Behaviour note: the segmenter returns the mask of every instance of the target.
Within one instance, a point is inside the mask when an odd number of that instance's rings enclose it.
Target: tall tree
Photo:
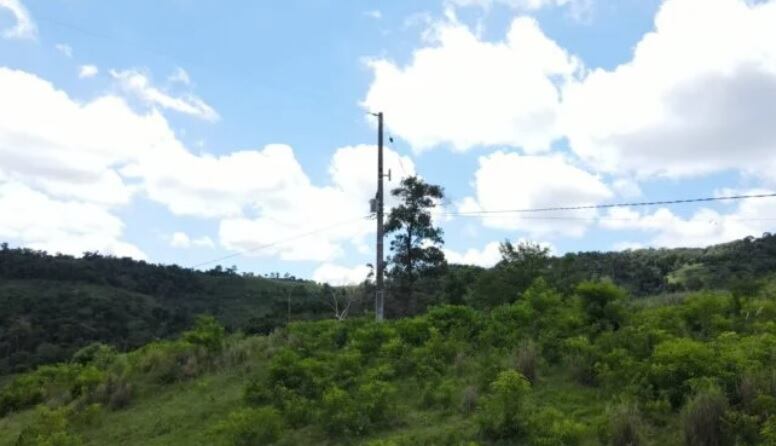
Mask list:
[[[392,255],[389,259],[389,275],[399,287],[411,313],[414,309],[413,288],[417,278],[439,271],[445,264],[444,254],[440,248],[443,243],[443,230],[432,225],[431,211],[444,196],[443,188],[437,185],[429,184],[415,176],[402,179],[400,186],[391,191],[392,196],[399,199],[400,204],[391,210],[385,228],[386,234],[395,234],[390,244]]]

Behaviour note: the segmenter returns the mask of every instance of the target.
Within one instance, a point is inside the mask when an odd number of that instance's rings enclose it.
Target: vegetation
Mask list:
[[[621,445],[742,445],[773,444],[776,407],[776,297],[768,284],[749,296],[727,292],[699,292],[672,299],[637,300],[609,281],[585,281],[568,294],[556,289],[540,277],[511,302],[479,309],[453,304],[433,307],[423,314],[378,324],[366,318],[295,322],[268,335],[229,334],[212,318],[202,317],[176,340],[156,341],[124,354],[99,343],[78,351],[71,360],[15,376],[0,391],[0,444],[168,444],[354,444],[377,445],[446,444]]]

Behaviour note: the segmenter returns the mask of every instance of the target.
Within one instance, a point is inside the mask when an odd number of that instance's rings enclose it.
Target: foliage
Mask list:
[[[279,439],[283,431],[283,421],[281,416],[274,408],[243,408],[229,414],[227,418],[217,423],[211,430],[211,434],[219,444],[235,446],[271,445]]]
[[[495,381],[491,384],[490,393],[483,403],[478,416],[478,423],[481,431],[484,436],[491,439],[518,439],[526,436],[528,413],[525,408],[527,396],[530,390],[530,385],[527,379],[518,372],[510,370],[499,374]]]
[[[733,444],[729,435],[726,431],[724,418],[728,407],[728,402],[724,395],[717,389],[710,389],[700,393],[691,400],[684,409],[682,415],[685,443],[689,446],[721,446]]]
[[[399,298],[405,301],[405,307],[397,310],[402,314],[413,313],[417,305],[412,296],[414,284],[419,277],[439,272],[445,263],[444,255],[440,247],[443,242],[443,230],[432,225],[431,211],[445,195],[441,186],[428,184],[418,177],[411,176],[403,179],[398,187],[391,191],[392,196],[399,200],[399,204],[391,209],[385,225],[385,235],[393,234],[393,239],[390,243],[389,276],[398,284],[400,291]]]

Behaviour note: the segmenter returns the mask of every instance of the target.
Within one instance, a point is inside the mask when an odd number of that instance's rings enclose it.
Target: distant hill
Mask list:
[[[241,330],[252,333],[268,332],[287,321],[290,301],[292,317],[296,320],[320,317],[327,309],[322,299],[323,288],[311,282],[285,279],[270,279],[241,274],[218,267],[205,273],[174,266],[155,265],[126,258],[115,258],[91,254],[78,258],[23,249],[8,249],[6,245],[0,252],[0,374],[24,370],[34,365],[66,359],[77,349],[95,341],[109,343],[121,349],[135,348],[153,340],[177,335],[191,324],[196,314],[213,314],[230,330]]]

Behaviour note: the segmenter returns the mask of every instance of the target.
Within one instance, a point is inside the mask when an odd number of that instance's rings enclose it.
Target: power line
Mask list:
[[[343,221],[311,231],[302,233],[283,239],[278,240],[244,251],[235,253],[214,259],[203,262],[190,266],[193,269],[210,264],[237,257],[247,254],[256,252],[276,246],[285,243],[314,235],[347,224],[370,217],[371,215],[369,215]]]
[[[533,213],[559,211],[567,211],[614,208],[625,207],[639,207],[661,205],[669,205],[708,202],[738,200],[751,199],[776,198],[776,193],[769,193],[767,194],[737,195],[683,199],[643,202],[618,203],[606,204],[552,207],[540,208],[508,209],[453,212],[442,213],[438,215],[453,216],[486,215],[490,214]]]

